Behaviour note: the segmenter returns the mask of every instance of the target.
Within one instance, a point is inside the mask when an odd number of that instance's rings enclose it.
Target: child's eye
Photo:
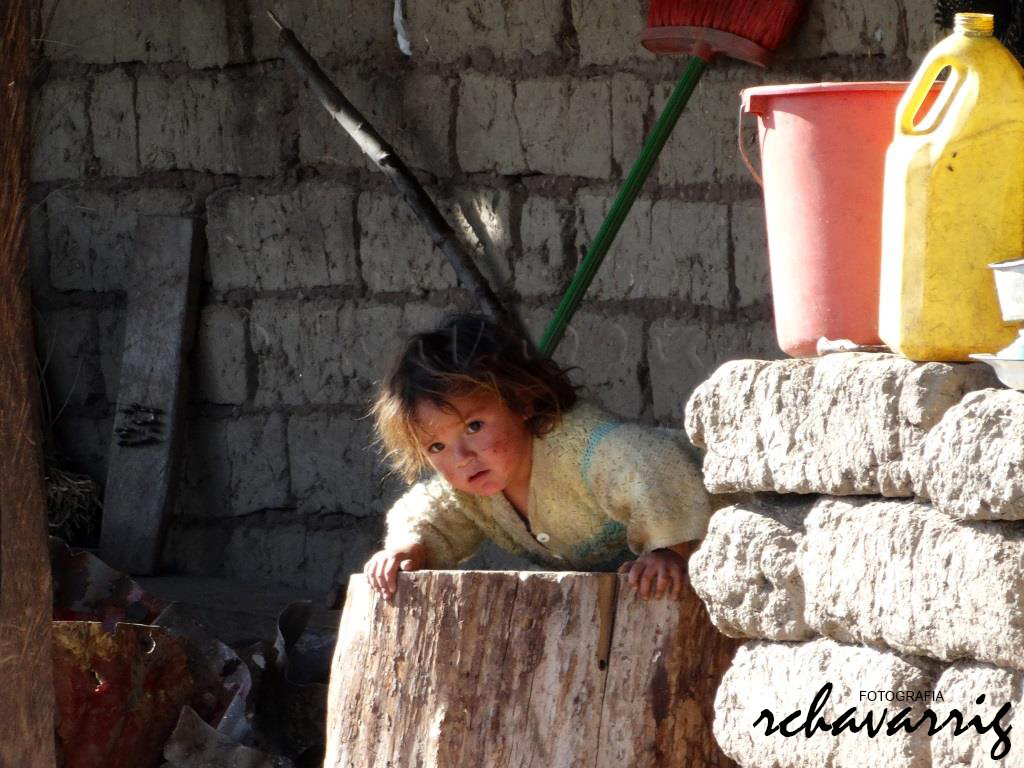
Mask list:
[[[444,446],[441,442],[436,442],[427,447],[428,452],[434,454],[439,453],[444,450]]]
[[[467,428],[467,433],[472,434],[478,432],[483,426],[483,422],[479,420],[475,420],[468,423]]]

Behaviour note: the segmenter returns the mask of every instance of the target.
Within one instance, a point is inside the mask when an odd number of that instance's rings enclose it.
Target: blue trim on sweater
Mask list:
[[[581,458],[580,467],[581,476],[586,487],[592,491],[592,487],[589,476],[590,467],[595,453],[598,446],[609,434],[619,427],[623,425],[623,422],[602,422],[596,426],[590,435],[588,441]]]
[[[612,520],[608,520],[602,526],[599,532],[593,537],[585,541],[580,542],[572,547],[575,558],[588,561],[598,555],[614,555],[626,548],[626,526],[619,522]]]

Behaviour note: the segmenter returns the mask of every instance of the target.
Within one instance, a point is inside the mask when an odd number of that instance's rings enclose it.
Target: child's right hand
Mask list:
[[[371,588],[375,590],[384,600],[391,600],[397,588],[397,571],[414,571],[422,569],[426,562],[426,551],[422,544],[416,543],[404,548],[387,550],[382,550],[373,555],[364,567],[364,573]]]

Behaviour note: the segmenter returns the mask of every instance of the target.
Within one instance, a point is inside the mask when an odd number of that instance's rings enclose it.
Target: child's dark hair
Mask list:
[[[436,330],[416,334],[409,338],[396,365],[381,387],[372,409],[379,441],[395,471],[411,483],[430,465],[416,433],[415,408],[421,402],[428,402],[444,410],[452,410],[451,398],[484,392],[496,395],[509,409],[528,417],[526,422],[533,435],[543,435],[557,423],[563,412],[575,404],[577,387],[570,382],[566,369],[532,351],[527,341],[480,315],[461,314],[450,317]]]

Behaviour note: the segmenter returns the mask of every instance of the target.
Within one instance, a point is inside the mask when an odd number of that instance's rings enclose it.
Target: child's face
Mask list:
[[[456,489],[473,494],[488,496],[505,490],[511,483],[528,483],[532,453],[532,435],[526,424],[526,417],[509,409],[494,395],[484,393],[448,398],[456,412],[447,411],[425,401],[419,403],[414,411],[421,445],[433,467]]]

